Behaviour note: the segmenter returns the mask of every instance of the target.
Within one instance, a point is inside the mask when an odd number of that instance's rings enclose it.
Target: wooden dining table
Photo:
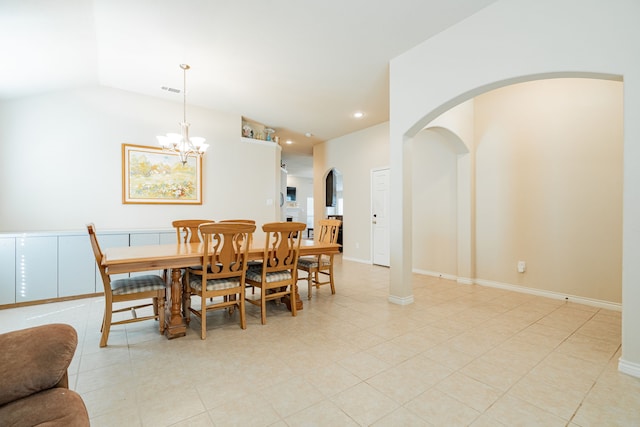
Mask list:
[[[167,294],[167,298],[165,322],[165,335],[170,339],[185,336],[187,327],[185,317],[188,313],[182,313],[182,304],[183,292],[181,280],[182,269],[190,266],[201,265],[204,249],[203,243],[176,243],[176,244],[118,247],[104,249],[103,263],[108,275],[123,273],[157,270],[170,270],[170,290]],[[324,243],[303,239],[300,246],[300,256],[339,253],[340,244]],[[250,260],[262,260],[264,252],[264,242],[256,238],[249,249],[248,256]],[[296,303],[297,310],[302,310],[302,302],[297,296]]]

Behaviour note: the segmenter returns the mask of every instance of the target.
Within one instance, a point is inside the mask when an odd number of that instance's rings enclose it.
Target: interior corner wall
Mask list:
[[[437,132],[426,129],[417,134],[412,143],[412,165],[413,183],[412,187],[413,199],[412,243],[413,247],[413,270],[420,273],[447,276],[454,278],[458,275],[457,252],[457,154],[452,144]]]
[[[404,154],[406,142],[431,120],[454,105],[492,89],[514,83],[553,77],[597,77],[624,80],[624,135],[622,271],[622,354],[620,367],[640,377],[640,310],[640,262],[640,167],[640,123],[637,119],[640,114],[640,57],[636,54],[640,31],[636,18],[640,15],[640,3],[634,0],[618,0],[610,2],[583,2],[576,0],[499,0],[465,20],[443,31],[393,60],[390,66],[390,155],[392,171],[391,193],[396,195],[391,203],[392,257],[390,295],[402,297],[411,294],[411,270],[406,264],[394,266],[393,260],[400,260],[410,255],[411,249],[405,242],[411,240],[406,212],[411,210],[411,199],[403,196],[407,183]]]
[[[328,141],[314,146],[313,160],[314,174],[314,217],[315,221],[326,217],[324,202],[325,198],[324,179],[331,168],[335,168],[342,173],[344,206],[343,213],[343,256],[348,259],[366,262],[371,262],[371,173],[373,169],[389,167],[389,128],[387,122]]]
[[[121,147],[123,143],[156,146],[155,135],[178,131],[182,104],[104,87],[90,87],[0,102],[0,232],[59,231],[82,230],[86,223],[94,222],[98,229],[155,229],[170,228],[171,221],[180,218],[207,218],[218,219],[251,215],[259,224],[277,219],[279,193],[274,170],[279,171],[280,148],[240,142],[241,117],[196,107],[188,107],[192,134],[206,137],[210,146],[203,160],[203,205],[135,205],[122,203],[122,170]],[[238,197],[239,193],[251,196]]]

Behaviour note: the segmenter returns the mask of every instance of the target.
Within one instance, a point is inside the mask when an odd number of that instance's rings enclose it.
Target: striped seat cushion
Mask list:
[[[237,277],[230,277],[232,278],[213,279],[207,280],[206,291],[220,290],[227,289],[237,287],[240,285],[240,279]],[[194,275],[190,275],[190,284],[191,288],[201,292],[202,286],[202,280],[201,276]]]
[[[162,277],[155,275],[146,275],[142,276],[135,276],[135,277],[119,279],[111,282],[112,294],[115,295],[123,295],[141,292],[160,290],[164,289],[166,285]]]
[[[318,265],[319,266],[317,257],[302,257],[298,259],[298,265],[299,267],[308,268],[318,268]],[[330,265],[330,261],[323,259],[322,261],[322,265],[325,266]]]
[[[266,282],[269,283],[282,281],[286,280],[290,280],[292,278],[291,271],[287,270],[286,271],[270,272],[266,274]],[[250,268],[246,274],[246,278],[252,280],[256,282],[261,282],[262,278],[262,272],[261,268]]]

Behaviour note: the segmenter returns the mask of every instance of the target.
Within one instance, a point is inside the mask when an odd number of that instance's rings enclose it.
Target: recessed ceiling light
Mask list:
[[[289,145],[293,143],[293,141],[291,140],[286,140],[286,144],[290,144]]]
[[[354,118],[359,119],[363,118],[365,114],[363,112],[359,111],[357,113],[356,111],[353,115]]]

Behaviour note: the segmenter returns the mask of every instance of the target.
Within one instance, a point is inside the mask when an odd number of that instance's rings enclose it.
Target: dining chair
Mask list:
[[[236,307],[240,313],[240,325],[242,329],[246,329],[244,292],[247,264],[248,242],[256,228],[254,224],[230,223],[209,223],[200,225],[199,231],[205,241],[211,243],[204,245],[202,264],[199,269],[187,268],[183,277],[187,292],[185,317],[192,313],[201,319],[201,339],[206,339],[206,325],[207,311],[228,308],[231,315]],[[191,296],[200,296],[200,310],[191,306]]]
[[[298,261],[298,273],[303,270],[307,273],[306,277],[298,277],[298,280],[306,279],[308,283],[308,299],[312,299],[312,289],[314,285],[318,290],[321,285],[330,284],[332,294],[335,294],[334,273],[333,275],[334,265],[334,254],[319,254],[319,255],[300,257]],[[342,221],[335,219],[324,219],[319,221],[320,229],[318,235],[318,241],[322,243],[336,243],[338,238],[339,229]],[[328,280],[324,281],[320,281],[320,275],[324,275],[328,276]]]
[[[159,326],[160,334],[164,333],[165,325],[165,307],[166,283],[160,275],[145,275],[119,279],[112,281],[108,272],[102,263],[104,256],[98,243],[94,224],[88,224],[87,228],[95,258],[103,281],[105,301],[105,308],[101,330],[102,334],[99,347],[106,347],[111,326],[153,319],[159,320]],[[131,305],[114,310],[114,303],[135,301],[152,297],[152,302],[143,304]],[[112,313],[126,312],[131,311],[132,318],[112,322]],[[145,307],[153,306],[153,315],[137,317],[136,310]]]
[[[176,229],[177,239],[177,243],[197,243],[202,241],[202,240],[198,231],[199,226],[204,223],[211,223],[216,222],[213,220],[188,219],[184,220],[176,220],[172,222],[172,226]]]
[[[246,284],[260,289],[260,298],[245,296],[248,302],[261,307],[261,323],[266,325],[266,301],[288,297],[289,299],[292,316],[296,316],[296,289],[297,267],[302,231],[306,228],[306,224],[299,222],[275,222],[263,224],[262,229],[265,233],[265,243],[261,265],[250,267],[246,273]]]
[[[204,241],[197,228],[202,224],[207,223],[214,223],[214,220],[194,219],[185,219],[183,220],[173,220],[172,225],[176,231],[177,243],[198,243]],[[169,281],[169,273],[166,268],[163,272],[165,280]],[[186,313],[186,304],[183,300],[183,312]],[[192,269],[200,268],[202,266],[193,266]],[[188,324],[190,320],[188,316],[186,323]],[[183,289],[183,293],[188,290]]]
[[[249,219],[227,219],[225,220],[220,220],[217,222],[222,223],[227,223],[234,222],[238,223],[255,224],[256,222],[255,220]],[[252,260],[248,262],[248,267],[254,267],[260,265],[261,265],[262,261],[260,260]],[[250,236],[249,244],[249,248],[251,248],[253,244],[253,238],[254,237]],[[252,293],[255,293],[255,288],[249,285],[246,286],[252,288]]]

